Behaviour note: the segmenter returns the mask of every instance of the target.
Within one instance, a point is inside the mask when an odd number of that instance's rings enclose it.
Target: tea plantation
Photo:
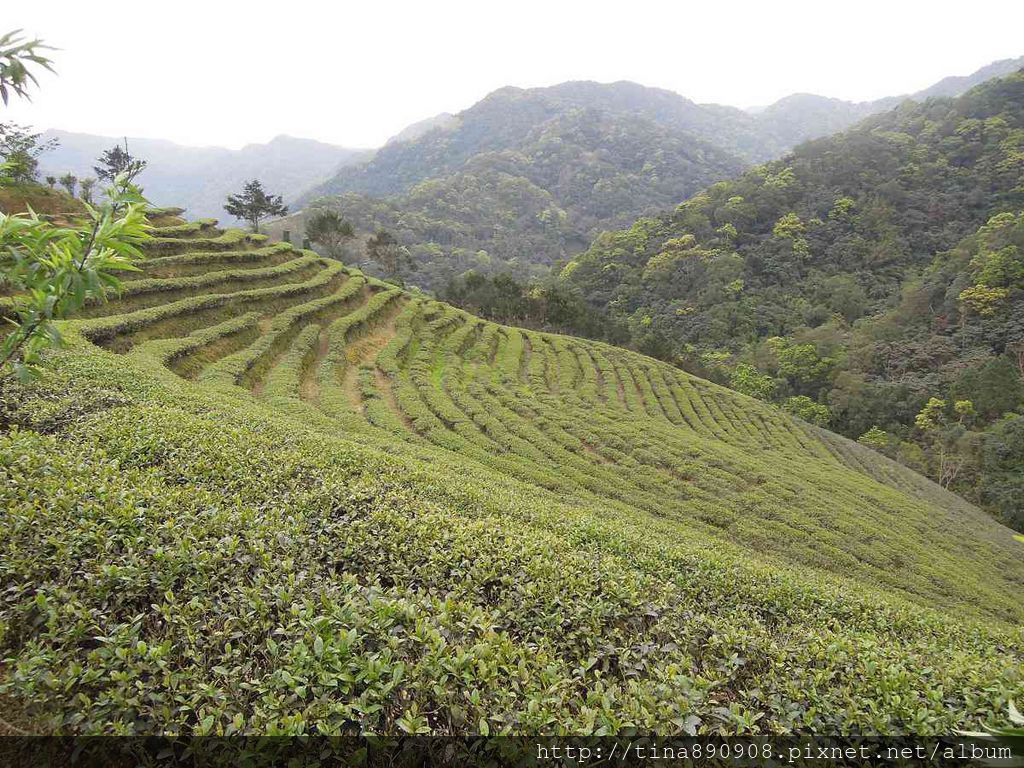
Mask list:
[[[88,306],[66,329],[69,348],[52,355],[41,382],[0,388],[0,708],[6,730],[81,733],[616,733],[632,727],[670,734],[822,732],[943,733],[996,720],[1011,699],[1024,700],[1024,545],[983,513],[901,466],[855,443],[788,417],[769,406],[623,349],[573,338],[499,326],[299,249],[161,211],[145,263],[111,302]]]

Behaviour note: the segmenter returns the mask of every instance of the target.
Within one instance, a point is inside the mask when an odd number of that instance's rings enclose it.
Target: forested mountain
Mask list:
[[[737,174],[754,159],[773,155],[789,144],[758,126],[776,122],[783,133],[789,128],[792,109],[755,116],[731,107],[699,105],[671,92],[623,82],[608,85],[575,81],[544,89],[503,88],[424,133],[414,125],[411,139],[388,143],[367,163],[343,168],[336,176],[303,197],[323,206],[324,196],[360,229],[384,228],[395,233],[421,267],[415,282],[434,288],[471,269],[489,274],[508,271],[520,278],[543,275],[551,264],[580,252],[600,232],[673,205],[708,184]],[[294,219],[287,226],[300,231],[302,224]]]
[[[280,136],[264,144],[250,144],[236,151],[220,147],[193,147],[155,139],[128,138],[129,152],[147,161],[147,168],[139,178],[149,199],[158,205],[182,205],[191,218],[224,218],[223,206],[226,195],[236,191],[245,181],[258,177],[270,188],[290,201],[311,186],[329,177],[343,165],[368,159],[372,151],[345,148],[308,139]],[[116,144],[123,144],[123,138],[50,130],[43,135],[43,139],[57,139],[59,147],[40,156],[40,173],[58,177],[69,171],[80,178],[95,176],[93,169],[99,155]]]
[[[411,126],[364,163],[348,166],[301,198],[300,203],[323,202],[324,196],[360,229],[385,228],[394,232],[421,266],[416,282],[434,289],[470,269],[491,274],[507,271],[520,278],[541,275],[550,264],[583,250],[598,233],[675,205],[709,183],[734,176],[753,162],[776,157],[800,142],[840,131],[867,116],[896,106],[900,98],[857,103],[798,93],[761,110],[747,111],[718,105],[698,104],[672,92],[628,83],[570,82],[547,88],[502,88],[456,116],[444,114]],[[1012,62],[999,62],[969,77],[934,86],[947,91],[1006,70]],[[303,229],[299,216],[285,225],[294,231]]]
[[[864,438],[969,495],[979,489],[988,449],[991,467],[1005,460],[1024,470],[1021,418],[1001,427],[1000,446],[983,441],[980,431],[1024,404],[1018,347],[1024,339],[1021,298],[1024,282],[1020,215],[1024,205],[1024,72],[985,84],[958,98],[905,103],[838,136],[807,143],[780,160],[765,164],[734,180],[713,185],[663,217],[638,220],[631,228],[604,235],[562,271],[560,278],[636,346],[704,372],[853,437]],[[1024,510],[1024,490],[1019,483],[995,504],[1010,517]],[[1015,442],[1016,458],[1006,456],[1007,442]]]
[[[912,95],[915,100],[922,100],[933,97],[953,97],[963,94],[968,90],[989,80],[1007,75],[1024,68],[1024,56],[1014,58],[998,60],[966,76],[951,76],[943,79],[931,86]]]
[[[799,93],[785,97],[765,108],[749,111],[756,117],[765,136],[765,147],[777,150],[763,155],[762,159],[773,159],[787,150],[804,141],[837,133],[867,117],[893,108],[905,100],[923,101],[935,97],[955,97],[988,80],[1010,74],[1024,67],[1024,56],[1013,59],[1005,59],[991,63],[969,75],[947,77],[925,89],[901,96],[893,96],[865,102],[852,102],[813,94]]]
[[[359,229],[385,228],[395,233],[410,249],[421,270],[415,282],[434,287],[470,268],[486,271],[511,271],[519,277],[545,274],[553,263],[583,250],[595,234],[610,226],[621,226],[645,212],[652,213],[713,182],[741,171],[742,162],[709,144],[667,127],[648,117],[588,108],[576,108],[555,114],[527,131],[513,148],[468,154],[468,150],[436,151],[438,167],[459,169],[418,183],[400,195],[383,199],[350,193],[333,202]],[[395,152],[401,155],[420,143],[402,144]],[[495,113],[494,125],[512,123]],[[429,134],[438,139],[446,134],[442,130]],[[389,145],[378,154],[391,154]],[[498,145],[492,137],[486,143]]]
[[[388,139],[387,144],[391,144],[414,141],[432,130],[439,128],[445,128],[453,124],[456,120],[455,116],[450,113],[444,112],[416,122],[407,126],[398,133]]]

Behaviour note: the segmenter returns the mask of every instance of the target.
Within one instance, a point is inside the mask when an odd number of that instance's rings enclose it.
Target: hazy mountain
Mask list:
[[[408,127],[365,162],[346,166],[298,199],[300,206],[325,197],[362,231],[385,228],[395,233],[421,266],[417,283],[435,288],[470,269],[486,273],[509,271],[521,278],[542,274],[547,266],[580,252],[596,234],[672,207],[705,186],[732,177],[755,162],[778,156],[807,140],[837,133],[873,114],[889,110],[904,100],[898,97],[855,103],[808,94],[794,94],[756,112],[712,104],[698,104],[673,92],[631,83],[568,82],[545,88],[500,88],[458,115],[440,115]],[[1012,67],[1013,62],[998,62],[968,77],[934,87],[953,90]],[[302,231],[301,215],[288,219],[287,228]]]
[[[458,119],[450,113],[444,112],[432,117],[421,120],[410,125],[405,128],[397,134],[388,139],[387,144],[392,144],[412,141],[419,138],[428,132],[437,128],[448,128]]]
[[[333,201],[359,230],[383,227],[396,234],[421,264],[416,283],[434,288],[469,268],[490,272],[511,271],[520,277],[544,274],[552,263],[578,253],[600,230],[625,225],[637,216],[659,211],[707,185],[734,175],[746,167],[746,161],[678,127],[688,110],[704,115],[695,105],[681,104],[675,95],[658,91],[645,103],[645,89],[625,83],[610,87],[576,82],[537,93],[509,88],[496,92],[446,126],[434,128],[413,141],[385,145],[369,163],[345,169],[308,197],[332,191],[344,194]],[[301,231],[301,222],[289,221],[289,229]]]
[[[480,153],[514,150],[539,127],[576,109],[594,110],[602,114],[628,115],[651,121],[678,137],[681,133],[706,142],[738,160],[749,164],[775,158],[802,142],[841,131],[868,116],[892,108],[905,98],[921,99],[937,95],[954,96],[987,79],[1010,73],[1024,64],[1024,58],[993,63],[968,76],[947,78],[916,94],[857,103],[810,94],[793,94],[757,111],[712,104],[698,104],[671,91],[625,82],[606,84],[585,81],[569,82],[550,87],[527,89],[507,87],[495,91],[456,116],[444,114],[409,126],[365,163],[344,167],[333,177],[301,198],[306,202],[320,195],[353,192],[383,197],[404,193],[423,180],[443,177],[461,169],[472,158]]]
[[[912,95],[915,100],[920,100],[931,97],[950,97],[959,95],[974,87],[992,78],[1001,77],[1024,68],[1024,56],[1015,58],[999,60],[988,65],[967,76],[953,76],[945,78],[935,84]]]
[[[380,197],[404,193],[423,180],[440,178],[461,170],[472,157],[491,152],[515,151],[531,141],[533,136],[578,110],[589,110],[607,120],[609,116],[628,117],[696,142],[716,135],[719,140],[712,143],[739,162],[745,153],[756,151],[757,137],[751,128],[752,119],[740,110],[724,107],[703,107],[672,92],[625,82],[602,84],[590,82],[570,82],[547,88],[526,89],[506,87],[493,92],[467,110],[410,140],[388,143],[368,162],[341,169],[333,178],[303,197],[308,200],[320,195],[353,192]]]
[[[984,67],[969,75],[948,77],[923,90],[908,95],[888,97],[872,101],[853,102],[811,94],[792,94],[766,107],[747,110],[757,121],[763,134],[764,148],[784,151],[804,141],[836,133],[871,115],[891,109],[906,99],[920,101],[934,97],[955,97],[990,79],[1004,76],[1024,67],[1024,57],[997,61]],[[779,152],[770,153],[764,159],[776,156]]]
[[[330,177],[344,165],[367,159],[373,151],[346,148],[307,139],[280,136],[264,144],[251,144],[237,150],[215,147],[190,147],[163,140],[128,138],[129,152],[149,162],[140,179],[147,195],[154,204],[185,206],[190,218],[212,217],[222,219],[231,219],[223,210],[224,196],[239,189],[244,181],[258,177],[268,189],[290,201],[306,189]],[[59,148],[40,157],[41,174],[59,176],[69,171],[80,177],[93,176],[96,159],[103,151],[124,140],[119,138],[52,130],[46,132],[45,138],[58,138]]]

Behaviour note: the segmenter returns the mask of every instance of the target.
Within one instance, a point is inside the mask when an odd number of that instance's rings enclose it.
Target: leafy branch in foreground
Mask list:
[[[37,85],[37,80],[30,68],[31,64],[53,72],[52,62],[39,52],[50,47],[37,40],[26,40],[21,37],[21,30],[16,30],[0,36],[0,98],[6,106],[12,92],[19,97],[29,98],[27,90],[29,83]]]
[[[108,192],[109,201],[98,207],[87,205],[87,218],[80,224],[57,226],[41,218],[31,209],[27,214],[0,215],[0,285],[14,294],[0,310],[13,327],[0,344],[0,373],[9,366],[20,379],[27,380],[38,375],[37,363],[43,350],[63,343],[55,321],[68,317],[88,300],[105,299],[108,289],[119,290],[121,284],[115,272],[136,269],[135,262],[143,258],[139,246],[147,237],[146,200],[124,177]]]
[[[1024,766],[1024,716],[1011,701],[1008,716],[1013,726],[1008,727],[986,727],[985,732],[972,732],[960,731],[959,735],[991,742],[1010,749],[1013,756],[1009,761],[999,763],[1005,766]]]

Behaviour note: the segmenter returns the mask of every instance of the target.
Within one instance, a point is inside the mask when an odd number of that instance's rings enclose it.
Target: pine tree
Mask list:
[[[147,165],[146,161],[131,156],[127,149],[127,140],[123,149],[119,144],[104,152],[98,159],[99,165],[93,167],[98,179],[112,183],[118,176],[125,176],[130,183]]]
[[[283,204],[281,195],[274,196],[269,194],[264,190],[260,181],[255,179],[245,184],[240,195],[229,195],[224,208],[227,213],[250,224],[253,232],[258,232],[259,222],[269,216],[285,216],[289,209]]]

